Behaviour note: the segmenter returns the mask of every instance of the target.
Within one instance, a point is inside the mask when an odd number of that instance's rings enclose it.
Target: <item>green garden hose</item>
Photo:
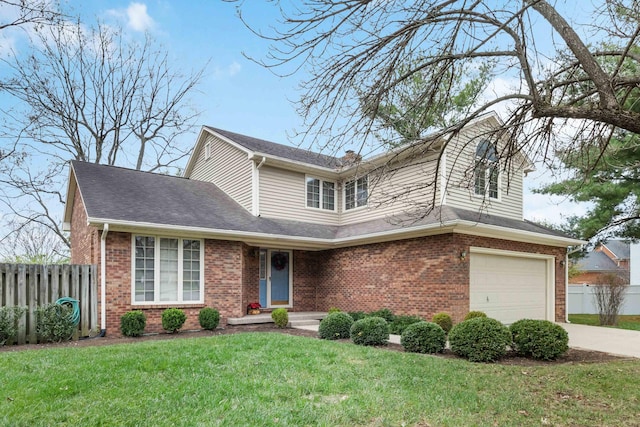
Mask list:
[[[66,304],[70,304],[73,310],[72,315],[71,313],[70,319],[74,325],[78,325],[80,321],[80,314],[79,301],[75,299],[68,297],[62,297],[54,303],[60,305]]]

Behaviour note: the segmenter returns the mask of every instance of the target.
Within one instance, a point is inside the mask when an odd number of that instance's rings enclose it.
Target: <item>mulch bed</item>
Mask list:
[[[205,337],[248,332],[260,332],[281,333],[318,339],[318,334],[314,331],[287,328],[281,329],[272,324],[258,324],[256,325],[228,326],[211,331],[200,330],[196,331],[185,331],[175,334],[164,333],[147,335],[135,338],[106,336],[102,338],[92,338],[62,343],[17,345],[5,346],[0,347],[0,352],[55,348],[99,346],[132,343],[151,340],[158,340]],[[578,363],[603,363],[612,361],[631,360],[636,359],[617,356],[602,352],[574,349],[571,349],[557,360],[548,362],[538,361],[520,357],[513,353],[508,353],[498,364],[504,365],[527,366],[545,366],[557,364]],[[389,344],[378,348],[389,351],[404,351],[403,346],[396,344]],[[442,354],[435,355],[432,357],[453,358],[459,358],[446,349]],[[351,340],[338,340],[347,344],[351,344]]]

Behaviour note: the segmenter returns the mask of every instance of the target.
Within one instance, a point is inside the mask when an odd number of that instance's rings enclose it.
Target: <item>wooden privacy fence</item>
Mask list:
[[[19,318],[17,344],[37,343],[36,324],[36,308],[42,305],[53,303],[61,297],[70,297],[79,301],[80,313],[80,320],[77,336],[89,336],[90,332],[97,329],[98,318],[97,274],[95,265],[45,265],[23,264],[6,264],[0,263],[0,306],[14,306],[25,307],[28,311]]]

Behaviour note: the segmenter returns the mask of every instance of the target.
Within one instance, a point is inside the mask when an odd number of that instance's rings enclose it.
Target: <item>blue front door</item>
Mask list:
[[[269,286],[268,293],[269,299],[268,306],[272,307],[283,306],[291,306],[291,282],[290,278],[291,268],[291,251],[270,250],[268,252],[269,274]]]

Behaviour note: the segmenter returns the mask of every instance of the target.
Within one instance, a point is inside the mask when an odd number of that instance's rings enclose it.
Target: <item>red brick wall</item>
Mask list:
[[[87,216],[79,190],[75,189],[74,203],[72,208],[71,229],[71,258],[70,262],[73,264],[95,264],[99,262],[100,240],[99,232],[96,227],[87,226]]]
[[[564,271],[559,261],[564,260],[565,248],[559,248],[457,234],[442,235],[319,252],[296,252],[294,264],[294,290],[299,298],[295,300],[296,304],[311,308],[315,297],[315,309],[324,311],[334,306],[346,311],[369,311],[387,307],[397,314],[418,315],[428,319],[438,311],[450,312],[455,321],[460,321],[469,310],[469,260],[471,246],[514,251],[555,255],[556,261],[556,320],[563,320],[565,315]],[[316,270],[302,268],[307,259]],[[464,261],[459,258],[463,250],[468,254]],[[315,285],[315,293],[309,291]],[[298,292],[299,284],[303,288]]]
[[[107,237],[106,265],[107,269],[106,297],[107,329],[108,335],[120,335],[120,317],[129,310],[142,310],[147,318],[145,333],[162,332],[161,313],[168,307],[178,307],[185,311],[188,318],[182,330],[200,329],[198,315],[201,308],[207,306],[219,310],[221,314],[221,324],[225,325],[227,317],[239,317],[244,314],[242,309],[243,293],[243,245],[237,242],[205,240],[204,251],[205,260],[204,271],[204,304],[132,305],[131,258],[132,245],[130,233],[110,232]]]

